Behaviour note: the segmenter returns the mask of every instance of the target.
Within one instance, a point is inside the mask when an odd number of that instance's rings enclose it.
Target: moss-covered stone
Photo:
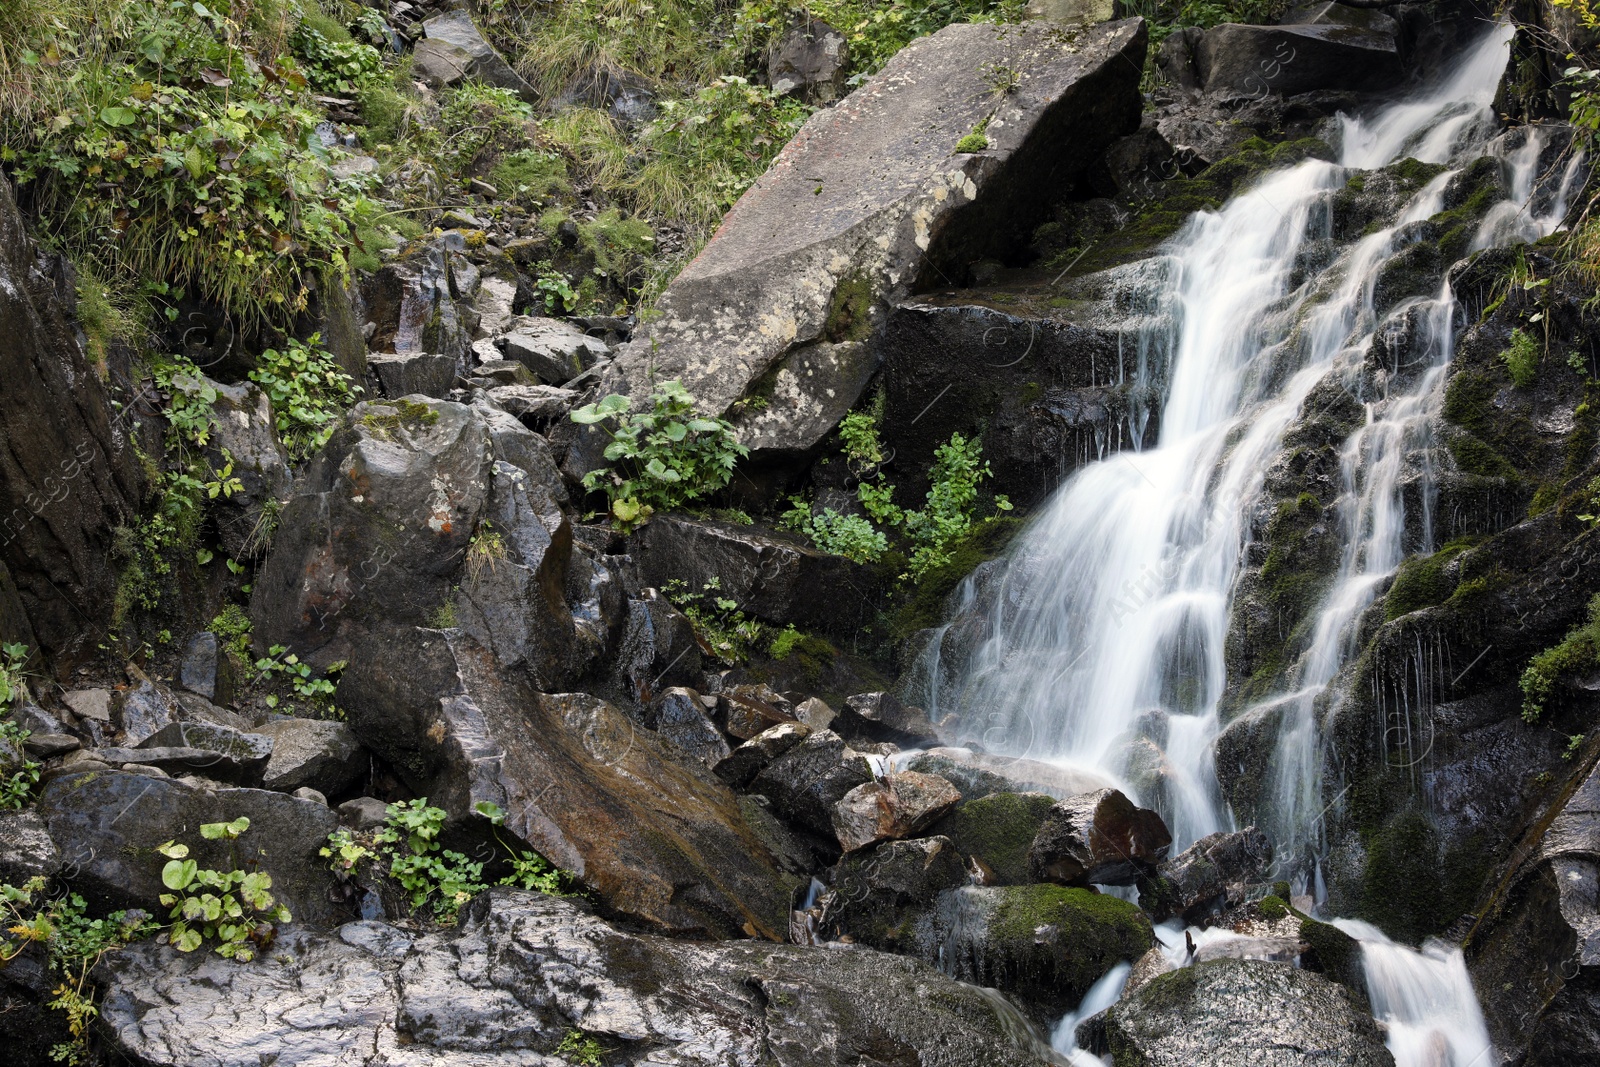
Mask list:
[[[1449,543],[1431,555],[1410,557],[1402,563],[1386,596],[1384,606],[1386,620],[1391,621],[1414,611],[1444,602],[1453,594],[1458,583],[1458,576],[1446,566],[1476,542],[1479,538],[1463,538]]]
[[[1360,943],[1336,927],[1301,915],[1300,939],[1310,947],[1302,956],[1302,966],[1344,986],[1362,1008],[1368,1006]]]
[[[1027,856],[1029,848],[1054,803],[1054,798],[1042,793],[997,792],[977,799],[967,801],[933,827],[930,833],[948,837],[963,854],[975,857],[983,862],[1001,884],[1012,885],[1026,883],[1029,879]]]
[[[907,599],[899,606],[891,626],[892,635],[897,639],[903,639],[920,630],[939,625],[944,621],[945,602],[960,582],[982,563],[1001,554],[1022,525],[1022,519],[1006,516],[996,516],[978,523],[951,550],[948,562],[926,574],[911,590]],[[903,571],[904,560],[885,558],[885,570]]]

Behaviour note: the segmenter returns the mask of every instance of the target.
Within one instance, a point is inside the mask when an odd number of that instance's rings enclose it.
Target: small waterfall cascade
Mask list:
[[[1157,446],[1112,454],[1075,472],[1000,560],[979,570],[959,591],[951,620],[928,644],[913,672],[920,701],[936,721],[955,713],[955,741],[1098,774],[1162,813],[1174,835],[1173,851],[1235,823],[1219,791],[1213,758],[1226,679],[1224,651],[1237,581],[1265,504],[1265,478],[1290,429],[1337,403],[1360,412],[1339,453],[1336,569],[1280,691],[1241,711],[1277,720],[1277,743],[1261,816],[1287,876],[1319,898],[1324,758],[1318,726],[1354,653],[1353,625],[1408,553],[1433,550],[1431,440],[1461,313],[1450,287],[1381,308],[1374,300],[1385,265],[1424,235],[1422,223],[1445,210],[1451,178],[1483,155],[1499,157],[1509,195],[1483,218],[1470,242],[1474,249],[1536,239],[1559,226],[1581,160],[1553,179],[1538,170],[1551,132],[1536,128],[1499,133],[1490,105],[1507,60],[1511,30],[1496,26],[1437,83],[1368,117],[1339,117],[1340,162],[1313,160],[1263,176],[1215,212],[1199,212],[1157,256],[1116,272],[1113,303],[1132,315],[1122,328],[1166,382]],[[1361,934],[1374,1007],[1390,1025],[1390,1044],[1401,1067],[1475,1067],[1493,1062],[1476,1042],[1484,1027],[1459,955],[1436,945],[1417,953],[1366,927]],[[1409,196],[1388,224],[1332,253],[1330,202],[1355,173],[1409,158],[1447,168]]]

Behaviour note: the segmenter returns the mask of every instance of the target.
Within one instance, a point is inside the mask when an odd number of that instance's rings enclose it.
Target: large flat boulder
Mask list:
[[[558,1048],[575,1031],[604,1050],[606,1064],[674,1064],[680,1067],[858,1067],[863,1064],[969,1067],[979,1064],[1044,1064],[1049,1051],[1033,1045],[1013,1010],[919,962],[874,951],[746,943],[692,943],[633,933],[610,926],[570,900],[496,888],[470,904],[458,929],[421,937],[374,922],[350,923],[331,936],[287,932],[270,958],[245,967],[206,953],[179,954],[148,942],[108,955],[95,974],[105,988],[101,1019],[112,1054],[139,1067],[286,1064],[350,1067],[553,1067],[579,1061]]]
[[[878,363],[869,342],[889,306],[915,292],[965,278],[969,265],[986,257],[1003,257],[1025,246],[1046,197],[1079,175],[1113,139],[1136,128],[1141,105],[1138,84],[1146,43],[1145,23],[1137,18],[1071,32],[1048,26],[953,25],[904,48],[883,70],[836,107],[816,113],[733,209],[704,251],[671,284],[660,301],[661,319],[621,349],[601,388],[645,400],[655,380],[680,379],[707,413],[726,414],[743,397],[758,399],[733,412],[742,442],[758,452],[791,453],[812,447],[856,401]],[[582,464],[598,465],[603,434],[580,437]],[[957,154],[956,144],[985,122],[986,149]],[[995,70],[1017,71],[1015,86],[996,85]]]
[[[462,822],[482,822],[471,815],[478,803],[491,802],[506,811],[505,829],[578,878],[607,911],[661,932],[707,936],[782,936],[795,878],[779,872],[771,855],[745,822],[733,793],[702,763],[601,699],[584,694],[536,694],[524,675],[500,671],[493,655],[459,631],[398,628],[374,632],[356,649],[338,695],[355,732],[418,792]]]
[[[95,627],[89,621],[109,619],[119,576],[113,556],[113,529],[131,522],[138,513],[144,480],[125,421],[113,414],[107,390],[79,344],[72,320],[76,300],[71,270],[64,259],[42,256],[28,237],[8,183],[0,177],[0,337],[0,380],[6,382],[0,405],[0,577],[0,640],[24,643],[53,655],[73,647]]]
[[[1405,76],[1398,23],[1379,12],[1358,12],[1355,21],[1326,13],[1334,4],[1319,4],[1303,16],[1314,21],[1270,26],[1222,24],[1204,32],[1193,52],[1197,70],[1206,92],[1252,96],[1291,95],[1318,90],[1374,91],[1397,85]]]

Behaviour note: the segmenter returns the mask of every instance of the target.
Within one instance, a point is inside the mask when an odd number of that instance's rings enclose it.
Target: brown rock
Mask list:
[[[1107,789],[1078,795],[1056,803],[1029,850],[1029,869],[1035,880],[1068,885],[1130,885],[1160,862],[1173,838],[1158,813],[1137,807],[1119,790]]]
[[[884,779],[863,784],[851,790],[833,808],[833,825],[841,847],[848,853],[881,841],[910,837],[933,823],[960,802],[961,794],[944,778],[912,771],[889,774]]]

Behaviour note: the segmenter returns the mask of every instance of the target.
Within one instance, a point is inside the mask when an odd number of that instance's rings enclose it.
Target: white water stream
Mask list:
[[[1225,683],[1224,647],[1241,560],[1248,557],[1266,475],[1292,426],[1334,408],[1364,410],[1363,423],[1343,442],[1336,512],[1339,567],[1285,688],[1241,713],[1276,720],[1278,741],[1261,813],[1284,875],[1316,891],[1325,787],[1319,721],[1353,652],[1351,626],[1408,552],[1432,551],[1430,434],[1455,336],[1458,308],[1450,289],[1379,310],[1373,300],[1383,264],[1419,237],[1415,224],[1442,211],[1451,174],[1484,154],[1500,156],[1511,196],[1483,219],[1474,248],[1538,238],[1560,224],[1574,160],[1556,197],[1534,195],[1545,130],[1500,138],[1490,104],[1507,61],[1510,30],[1498,28],[1469,50],[1442,81],[1366,118],[1340,117],[1340,163],[1313,160],[1267,175],[1214,212],[1199,212],[1157,258],[1120,270],[1117,304],[1142,313],[1123,328],[1169,379],[1157,447],[1088,464],[1069,478],[1001,562],[965,584],[952,622],[919,662],[923,704],[936,720],[956,712],[958,738],[1004,754],[1045,760],[1098,773],[1163,812],[1179,850],[1207,833],[1235,825],[1217,787],[1213,753]],[[1418,954],[1363,927],[1368,982],[1400,1067],[1485,1067],[1483,1024],[1458,952],[1438,945]],[[1388,227],[1348,244],[1325,268],[1331,197],[1357,172],[1407,157],[1452,168],[1416,191]],[[1374,366],[1370,351],[1385,337],[1403,338],[1389,366]]]

